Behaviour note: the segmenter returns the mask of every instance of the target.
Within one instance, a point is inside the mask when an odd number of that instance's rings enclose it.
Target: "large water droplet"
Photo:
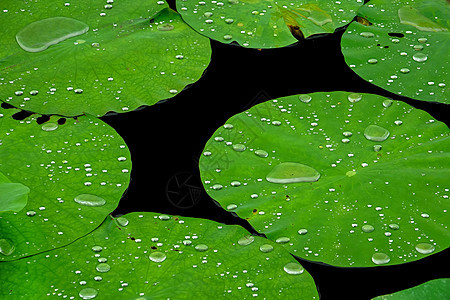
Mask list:
[[[358,93],[352,93],[348,95],[348,99],[351,103],[355,103],[360,101],[362,99],[362,95]]]
[[[247,235],[243,237],[238,240],[238,244],[244,246],[251,244],[255,239],[255,237],[251,235]]]
[[[80,194],[74,198],[74,201],[82,205],[95,207],[102,206],[107,202],[102,198],[98,196],[90,194]]]
[[[106,273],[106,272],[110,271],[111,268],[109,264],[105,263],[101,263],[97,265],[96,268],[97,271],[102,273]]]
[[[53,17],[31,23],[26,26],[16,34],[16,41],[23,50],[30,52],[39,52],[45,50],[50,46],[61,42],[69,38],[81,35],[89,30],[89,26],[82,22],[72,18],[62,17]]]
[[[49,122],[50,123],[46,123],[41,126],[41,129],[45,131],[53,131],[57,129],[58,128],[58,124],[57,123]]]
[[[420,52],[419,53],[415,53],[413,56],[413,60],[417,62],[425,62],[428,58],[427,54]]]
[[[300,96],[299,94],[299,99],[301,102],[308,103],[312,100],[312,97],[310,95],[306,94],[301,94]]]
[[[294,275],[298,275],[303,273],[304,272],[304,268],[298,263],[290,262],[292,263],[287,263],[284,267],[284,271],[289,274]]]
[[[15,248],[15,247],[13,243],[10,239],[0,239],[0,253],[6,256],[12,255],[11,254],[14,252]]]
[[[155,251],[157,252],[154,252],[149,255],[149,259],[154,262],[163,262],[166,258],[166,254],[165,254],[161,252]]]
[[[90,288],[84,288],[79,292],[79,296],[83,299],[91,299],[95,298],[98,294],[98,291],[96,289]]]
[[[318,180],[320,176],[319,172],[311,167],[303,164],[292,162],[285,162],[281,163],[273,168],[266,177],[266,180],[273,183],[286,183],[309,182],[314,182]]]
[[[363,232],[368,233],[372,232],[374,231],[374,227],[372,225],[366,224],[367,225],[363,225],[361,229],[362,229]]]
[[[384,141],[389,137],[390,133],[388,130],[380,126],[376,125],[370,125],[364,130],[364,135],[368,140],[382,142],[380,141]]]
[[[124,227],[128,225],[129,221],[124,217],[120,217],[116,218],[116,220],[119,225]]]
[[[432,253],[435,249],[434,245],[427,243],[420,243],[416,245],[415,248],[419,253],[426,254]]]
[[[379,252],[374,254],[373,253],[372,259],[373,263],[378,264],[376,265],[385,264],[389,263],[390,259],[390,258],[387,254]]]

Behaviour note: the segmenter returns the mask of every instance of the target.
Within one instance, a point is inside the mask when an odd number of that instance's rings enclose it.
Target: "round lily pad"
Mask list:
[[[238,243],[242,239],[249,240],[247,231],[241,227],[225,225],[208,220],[160,215],[153,213],[132,213],[124,216],[129,222],[124,227],[108,217],[98,229],[65,247],[19,260],[0,264],[0,278],[2,282],[1,296],[6,297],[45,298],[47,296],[58,296],[69,299],[165,299],[169,298],[180,299],[192,298],[209,299],[220,297],[230,297],[234,299],[244,299],[256,297],[271,299],[283,297],[290,299],[319,299],[313,279],[293,257],[283,248],[261,237],[255,237],[248,243]]]
[[[225,208],[248,220],[255,229],[280,244],[292,253],[306,259],[344,267],[361,267],[399,264],[417,260],[447,248],[450,240],[448,211],[450,207],[448,179],[450,175],[450,131],[445,124],[434,119],[427,113],[399,101],[394,101],[377,95],[342,92],[320,93],[286,97],[263,103],[230,118],[225,125],[217,130],[207,143],[199,163],[202,179],[208,194]],[[240,144],[243,151],[235,151],[236,144]]]
[[[66,119],[64,123],[55,116],[41,126],[36,120],[38,116],[33,115],[23,120],[15,120],[12,116],[19,111],[15,109],[0,109],[0,171],[8,181],[22,187],[22,192],[27,192],[28,200],[19,212],[7,211],[0,211],[0,261],[17,259],[66,245],[96,228],[104,219],[106,215],[115,209],[130,180],[131,164],[130,153],[121,137],[109,126],[95,117],[83,116],[76,119]],[[3,201],[4,194],[0,194],[0,201]],[[4,191],[0,182],[0,193]]]
[[[446,299],[450,298],[450,278],[443,278],[439,279],[432,280],[412,288],[390,294],[377,297],[372,300],[390,300],[388,299],[397,300],[411,300],[434,299]]]
[[[355,17],[357,9],[363,4],[362,0],[327,1],[315,0],[293,2],[284,0],[275,2],[266,0],[240,0],[210,1],[177,0],[177,8],[185,21],[201,34],[224,43],[230,43],[234,41],[245,47],[256,48],[275,48],[287,46],[296,42],[300,39],[316,34],[331,33],[336,29],[349,23]]]
[[[343,36],[341,44],[346,63],[362,78],[391,92],[423,101],[433,101],[445,103],[450,103],[449,96],[448,81],[450,68],[448,50],[450,46],[450,6],[448,1],[438,0],[417,0],[408,2],[396,0],[372,0],[358,11],[358,15],[368,20],[363,24],[356,22],[350,24]]]
[[[86,113],[101,116],[110,111],[119,112],[130,111],[144,105],[151,105],[174,96],[186,87],[199,79],[210,61],[211,51],[208,39],[197,33],[184,23],[177,13],[169,9],[165,1],[138,1],[126,2],[118,1],[108,4],[104,1],[95,0],[86,2],[68,2],[46,1],[20,2],[10,1],[4,5],[0,24],[2,28],[0,55],[0,99],[20,108],[44,114],[58,114],[66,116],[74,116]]]

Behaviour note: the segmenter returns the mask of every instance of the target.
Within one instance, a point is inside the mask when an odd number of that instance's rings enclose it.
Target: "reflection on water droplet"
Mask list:
[[[419,53],[415,53],[413,56],[413,60],[417,62],[425,62],[428,58],[427,54],[420,52]]]
[[[157,252],[153,252],[149,255],[149,259],[154,262],[163,262],[166,258],[166,254],[162,253],[163,252],[155,251]]]
[[[255,238],[255,237],[251,235],[247,235],[243,237],[242,237],[238,240],[238,244],[242,246],[245,246],[250,244],[254,242]]]
[[[241,152],[246,150],[246,146],[242,144],[235,144],[232,146],[233,150],[234,150],[238,152]]]
[[[300,96],[299,94],[299,99],[301,102],[308,103],[312,100],[312,97],[310,95],[306,94],[301,94]]]
[[[58,124],[56,123],[50,122],[48,123],[44,123],[41,127],[42,130],[47,131],[53,131],[57,129],[58,128]]]
[[[435,249],[434,245],[427,243],[420,243],[416,245],[415,248],[419,253],[423,254],[427,254],[432,253]]]
[[[120,217],[116,218],[116,220],[119,225],[124,227],[128,225],[129,223],[128,219],[127,219],[124,217]]]
[[[96,289],[90,288],[84,288],[79,292],[79,296],[83,299],[91,299],[95,298],[98,294],[98,291]]]
[[[362,95],[358,93],[353,93],[348,95],[348,99],[351,103],[355,103],[358,102],[362,99]]]
[[[290,262],[292,263],[287,263],[284,267],[284,271],[289,274],[294,275],[298,275],[303,273],[304,272],[304,268],[298,263]]]
[[[264,244],[260,246],[260,251],[266,253],[273,251],[274,247],[272,245],[268,244]]]
[[[368,140],[382,142],[380,141],[384,141],[389,137],[390,133],[388,130],[380,126],[376,125],[370,125],[364,130],[364,135]]]
[[[264,150],[259,149],[254,151],[255,155],[256,155],[263,158],[268,157],[268,153]]]
[[[111,268],[109,264],[105,263],[101,263],[97,265],[96,268],[97,271],[102,273],[106,273],[106,272],[110,271]]]
[[[368,233],[372,232],[374,231],[374,227],[372,225],[366,224],[367,225],[363,225],[361,229],[362,229],[363,232]]]
[[[233,210],[237,208],[238,206],[235,204],[230,204],[226,206],[227,210]]]
[[[162,31],[170,31],[174,29],[174,26],[170,24],[161,24],[157,26],[157,30]]]
[[[303,164],[292,162],[283,162],[273,168],[266,177],[266,180],[273,183],[286,183],[309,182],[314,182],[318,180],[320,176],[319,172],[311,167]]]
[[[95,207],[102,206],[107,202],[102,198],[98,196],[90,194],[80,194],[74,198],[74,201],[82,205]]]
[[[390,259],[390,258],[387,254],[379,252],[380,253],[377,253],[373,254],[372,259],[373,263],[377,264],[378,265],[385,264],[389,263]]]
[[[0,239],[0,253],[3,255],[8,256],[12,254],[14,252],[15,248],[14,244],[13,243],[10,239]]]
[[[200,252],[204,252],[208,250],[210,248],[206,245],[204,244],[199,244],[195,246],[195,250],[196,250]]]

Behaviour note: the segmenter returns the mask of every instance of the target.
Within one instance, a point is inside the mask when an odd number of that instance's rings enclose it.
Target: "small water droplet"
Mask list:
[[[298,275],[303,273],[304,272],[304,268],[298,263],[290,262],[292,263],[287,263],[284,267],[284,271],[289,274],[294,275]]]
[[[227,40],[231,40],[232,39],[232,35],[226,34],[228,35],[224,35],[223,38],[223,39]]]
[[[247,235],[243,237],[242,237],[238,240],[238,244],[242,246],[245,246],[250,244],[254,242],[255,238],[255,237],[251,235]]]
[[[371,32],[361,32],[360,35],[361,36],[366,38],[370,38],[374,37],[374,34]]]
[[[36,215],[36,212],[31,210],[29,211],[28,212],[27,210],[26,215],[32,217]]]
[[[259,156],[260,157],[264,158],[268,157],[268,153],[264,150],[259,149],[254,151],[255,155]]]
[[[97,252],[101,252],[103,249],[103,247],[96,245],[97,246],[93,246],[92,249],[91,247],[92,251]]]
[[[15,246],[13,242],[9,239],[0,239],[0,253],[3,255],[7,256],[11,255],[14,251],[15,250]]]
[[[127,219],[124,217],[120,217],[116,218],[117,223],[121,226],[124,227],[128,225],[129,223],[128,219]]]
[[[299,96],[299,100],[304,103],[309,103],[312,99],[312,97],[310,95],[306,94],[302,94],[300,95]]]
[[[393,100],[387,99],[389,100],[384,100],[383,103],[382,103],[385,108],[386,108],[390,107],[393,103]]]
[[[377,59],[373,58],[370,59],[369,58],[367,62],[370,64],[375,64],[379,61]]]
[[[220,190],[224,187],[220,184],[214,184],[211,188],[215,190]]]
[[[393,230],[398,230],[399,229],[399,225],[394,223],[390,224],[389,223],[389,228]]]
[[[303,228],[299,230],[298,229],[298,234],[302,235],[306,235],[308,232],[308,230]]]
[[[82,205],[94,207],[103,206],[106,202],[104,199],[98,196],[90,194],[80,194],[74,198],[74,201]]]
[[[83,299],[91,299],[95,298],[98,294],[98,291],[96,289],[92,288],[84,288],[79,292],[79,296]]]
[[[434,245],[427,243],[420,243],[416,245],[415,248],[419,253],[423,254],[427,254],[432,253],[435,249]]]
[[[246,146],[242,144],[233,144],[232,148],[234,148],[232,149],[238,152],[242,152],[246,150]]]
[[[382,142],[380,141],[384,141],[389,137],[390,133],[388,130],[380,126],[376,125],[370,125],[364,130],[364,135],[368,140]]]
[[[163,221],[166,221],[171,219],[171,216],[164,214],[162,214],[158,216],[159,219]]]
[[[162,31],[170,31],[174,29],[174,26],[170,24],[161,24],[157,26],[157,30]]]
[[[413,60],[417,62],[425,62],[428,58],[427,54],[420,52],[419,53],[415,53],[413,56]]]
[[[274,247],[272,245],[268,244],[265,244],[261,245],[259,249],[260,249],[261,252],[267,253],[273,251]]]
[[[74,93],[79,94],[83,93],[83,90],[78,88],[79,89],[75,89],[74,92]]]
[[[347,137],[351,137],[352,136],[352,132],[348,131],[344,131],[343,134],[343,135]]]
[[[235,204],[230,204],[226,206],[227,210],[233,210],[237,208],[238,206]]]
[[[284,237],[280,237],[276,239],[276,243],[283,244],[287,243],[291,240],[290,239],[289,237],[282,236]]]
[[[163,252],[155,251],[157,252],[153,252],[149,255],[149,259],[154,262],[163,262],[166,258],[166,254],[162,253]]]
[[[382,148],[382,146],[380,145],[375,145],[374,144],[373,149],[375,152],[379,152]]]
[[[352,102],[350,103],[355,103],[360,101],[362,99],[362,95],[358,93],[352,93],[348,95],[348,101]]]
[[[400,72],[406,74],[410,72],[410,69],[406,68],[402,68],[401,67]]]
[[[283,162],[273,168],[266,177],[266,180],[273,183],[288,183],[309,182],[313,182],[317,181],[320,177],[320,173],[316,170],[309,166],[303,164],[292,162]]]
[[[373,263],[377,264],[378,265],[385,264],[389,263],[390,259],[390,258],[387,254],[379,252],[374,254],[373,253],[372,259]]]
[[[398,126],[402,124],[403,122],[400,120],[396,120],[395,119],[394,124]]]

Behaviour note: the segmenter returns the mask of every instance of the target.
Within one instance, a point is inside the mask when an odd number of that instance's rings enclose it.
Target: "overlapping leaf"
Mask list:
[[[85,113],[100,116],[109,111],[124,112],[135,109],[143,105],[151,105],[161,100],[169,98],[180,92],[183,88],[199,79],[209,62],[211,51],[208,39],[198,34],[183,22],[177,13],[170,10],[164,1],[150,1],[144,0],[127,2],[119,1],[107,5],[105,1],[40,1],[26,2],[8,1],[2,6],[3,12],[0,21],[2,32],[0,39],[0,100],[6,101],[13,105],[33,112],[74,116]]]
[[[129,151],[121,137],[109,126],[95,117],[87,116],[66,120],[65,124],[58,124],[58,118],[54,117],[42,125],[36,123],[37,116],[33,115],[21,121],[13,119],[12,115],[19,112],[15,109],[0,109],[0,171],[9,182],[16,183],[29,189],[28,200],[25,207],[16,213],[12,211],[0,212],[0,260],[12,260],[66,245],[97,227],[104,219],[106,215],[115,209],[130,180],[131,163]]]
[[[401,102],[370,94],[356,94],[345,92],[332,92],[287,97],[260,104],[229,119],[225,125],[217,130],[207,144],[200,160],[201,176],[207,192],[225,208],[248,220],[255,229],[285,246],[291,253],[307,259],[338,266],[371,266],[402,263],[416,260],[449,247],[448,214],[450,147],[449,128],[426,113]]]
[[[373,299],[375,300],[383,300],[387,299],[398,300],[411,300],[434,299],[446,299],[450,298],[450,278],[444,278],[432,280],[412,288],[401,291],[391,294],[380,296]]]
[[[238,0],[218,1],[209,1],[177,0],[177,8],[184,20],[201,34],[224,43],[238,42],[242,46],[254,48],[274,48],[287,46],[296,42],[301,38],[322,33],[332,33],[337,28],[348,24],[356,14],[357,9],[362,5],[363,0],[347,0],[334,2],[317,0],[299,1]]]
[[[291,299],[318,299],[318,294],[312,277],[281,247],[263,238],[251,236],[242,227],[222,225],[208,220],[160,215],[153,213],[132,213],[114,220],[108,218],[97,230],[66,247],[17,261],[0,264],[0,280],[3,284],[0,295],[6,297],[43,298],[47,296],[57,296],[70,299],[80,298],[87,299],[97,298],[102,299],[183,299],[227,297],[234,299],[243,299],[257,297],[270,299],[284,297]]]
[[[449,77],[450,19],[450,6],[448,1],[440,0],[415,0],[406,2],[398,0],[372,0],[358,11],[358,15],[368,20],[365,24],[354,22],[348,27],[342,39],[342,50],[347,64],[360,76],[364,79],[391,92],[419,100],[449,103],[449,96],[448,81]]]

